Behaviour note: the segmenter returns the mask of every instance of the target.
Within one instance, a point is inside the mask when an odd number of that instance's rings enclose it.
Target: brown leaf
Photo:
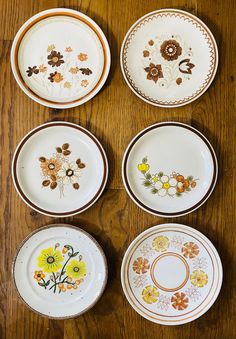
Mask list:
[[[56,150],[58,153],[62,153],[62,149],[60,147],[56,147]]]
[[[42,183],[43,186],[45,187],[49,186],[50,182],[50,180],[44,180]]]
[[[77,166],[78,165],[81,163],[81,159],[77,159],[76,162]]]
[[[57,186],[57,182],[53,181],[50,185],[51,190],[52,189],[55,189]]]
[[[67,150],[65,150],[64,152],[63,150],[63,155],[67,156],[70,155],[71,151]]]
[[[81,169],[86,167],[87,166],[83,163],[78,164],[78,167],[81,168]]]
[[[57,180],[55,175],[53,173],[50,177],[52,181],[56,181]]]
[[[80,186],[79,185],[78,183],[74,183],[73,186],[74,189],[78,190]]]
[[[68,143],[64,143],[62,146],[63,151],[64,150],[67,150],[69,148],[69,144]]]
[[[82,73],[83,74],[88,75],[92,74],[92,71],[88,68],[81,68],[79,69]]]
[[[46,160],[46,158],[44,157],[40,157],[39,160],[41,162],[45,162]]]

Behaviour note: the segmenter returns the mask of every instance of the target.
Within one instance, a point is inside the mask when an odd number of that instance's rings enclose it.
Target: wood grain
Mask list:
[[[235,73],[236,67],[235,24],[236,2],[232,0],[162,0],[156,1],[130,0],[122,1],[114,0],[68,1],[50,0],[46,1],[20,0],[0,0],[0,61],[1,157],[1,188],[0,231],[1,242],[0,265],[0,338],[15,339],[68,338],[130,338],[158,338],[162,339],[201,338],[232,338],[236,336],[235,314],[236,294],[236,269],[235,194],[236,190],[235,177],[235,138],[236,134],[235,107]],[[128,245],[140,232],[153,225],[169,221],[174,221],[195,227],[209,237],[218,250],[222,259],[224,271],[224,278],[222,290],[217,301],[207,313],[199,319],[186,325],[174,327],[156,325],[142,318],[130,307],[123,294],[120,282],[120,267],[123,255]],[[111,48],[112,58],[112,66],[108,80],[102,91],[91,101],[77,108],[59,111],[41,106],[29,99],[17,86],[10,69],[10,47],[15,34],[24,21],[39,11],[54,7],[67,7],[79,10],[90,16],[100,25],[107,37]],[[180,108],[164,109],[151,106],[138,99],[129,89],[124,82],[119,65],[119,53],[122,41],[127,30],[139,17],[153,10],[167,7],[180,8],[199,16],[209,27],[216,38],[220,55],[219,67],[215,80],[207,92],[195,102]],[[10,172],[11,160],[16,145],[29,130],[44,122],[52,120],[65,120],[81,124],[95,134],[102,143],[108,155],[110,170],[109,181],[105,192],[96,204],[86,212],[72,218],[56,219],[42,216],[29,209],[21,200],[14,189]],[[173,219],[163,219],[148,214],[138,208],[128,197],[124,189],[121,177],[121,162],[124,151],[131,138],[142,129],[153,123],[167,120],[175,120],[189,123],[205,134],[213,145],[218,157],[220,170],[218,183],[212,196],[201,208],[190,215]],[[18,298],[11,279],[11,264],[17,245],[32,231],[43,225],[58,222],[67,222],[81,227],[92,234],[101,244],[105,251],[109,264],[109,280],[105,293],[96,306],[84,315],[72,320],[62,321],[48,320],[28,310]]]

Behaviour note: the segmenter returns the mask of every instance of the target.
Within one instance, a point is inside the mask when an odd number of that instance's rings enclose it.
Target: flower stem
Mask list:
[[[54,272],[53,273],[54,280],[55,282],[54,287],[54,291],[53,291],[55,294],[56,290],[56,279],[57,279]]]

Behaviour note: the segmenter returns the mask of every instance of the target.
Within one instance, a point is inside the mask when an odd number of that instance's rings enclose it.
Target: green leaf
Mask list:
[[[152,177],[150,173],[146,173],[146,179],[148,179],[148,180],[152,178],[150,177]]]
[[[46,286],[48,286],[50,284],[50,280],[48,280],[45,285]]]
[[[43,287],[47,286],[43,283],[38,282],[38,286],[39,285]]]
[[[150,187],[151,186],[151,182],[147,180],[146,179],[143,183],[144,186],[146,187]]]
[[[181,197],[183,195],[181,193],[177,192],[176,191],[176,196]]]
[[[142,159],[142,163],[146,164],[147,162],[147,157],[145,157]]]
[[[189,188],[184,189],[187,191],[191,191],[191,188],[187,187]]]
[[[79,254],[79,250],[78,252],[75,252],[72,257],[74,257],[78,255]]]
[[[154,187],[151,191],[152,194],[157,194],[158,192],[159,191],[155,188]]]
[[[163,172],[159,172],[158,175],[160,177],[161,177],[165,174]]]
[[[188,176],[187,179],[188,181],[192,181],[193,180],[193,176]]]

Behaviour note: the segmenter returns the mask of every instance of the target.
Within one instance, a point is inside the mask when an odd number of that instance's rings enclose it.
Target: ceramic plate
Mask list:
[[[77,214],[87,209],[98,199],[106,185],[108,173],[108,167],[106,155],[101,145],[98,141],[90,132],[78,125],[66,122],[52,122],[37,127],[27,134],[19,144],[15,152],[12,165],[12,170],[13,180],[18,193],[25,202],[33,209],[45,215],[61,217]]]
[[[212,305],[215,301],[220,291],[222,280],[222,265],[218,254],[214,246],[204,235],[192,228],[178,224],[164,224],[152,227],[139,235],[130,245],[125,255],[122,263],[121,274],[122,286],[127,299],[133,308],[141,315],[151,321],[165,325],[179,325],[192,321],[205,313]]]
[[[218,54],[216,42],[212,34],[206,25],[198,18],[187,12],[174,9],[162,9],[150,13],[139,19],[130,29],[125,37],[121,50],[121,66],[124,77],[128,85],[135,94],[143,100],[154,105],[164,107],[170,107],[181,106],[191,102],[198,98],[205,92],[212,82],[216,72],[218,63]]]
[[[218,169],[216,156],[214,151],[208,140],[198,131],[192,127],[188,125],[176,122],[165,122],[153,125],[140,132],[131,142],[128,147],[123,158],[122,171],[123,179],[126,190],[135,203],[148,212],[157,215],[165,217],[173,217],[183,215],[191,212],[201,206],[207,199],[213,191],[217,178]]]
[[[94,238],[79,228],[73,226],[60,224],[46,226],[30,234],[23,242],[18,250],[13,263],[13,276],[16,288],[23,301],[34,311],[46,316],[54,318],[67,318],[77,316],[83,313],[93,306],[102,294],[106,284],[107,278],[107,265],[105,256],[101,248]]]
[[[13,42],[11,54],[11,62],[13,73],[17,82],[21,88],[30,98],[43,105],[55,108],[67,108],[80,105],[89,100],[101,89],[105,82],[109,72],[110,64],[110,52],[108,43],[104,34],[97,24],[91,19],[85,15],[75,10],[60,8],[55,8],[38,13],[28,20],[19,30]]]

